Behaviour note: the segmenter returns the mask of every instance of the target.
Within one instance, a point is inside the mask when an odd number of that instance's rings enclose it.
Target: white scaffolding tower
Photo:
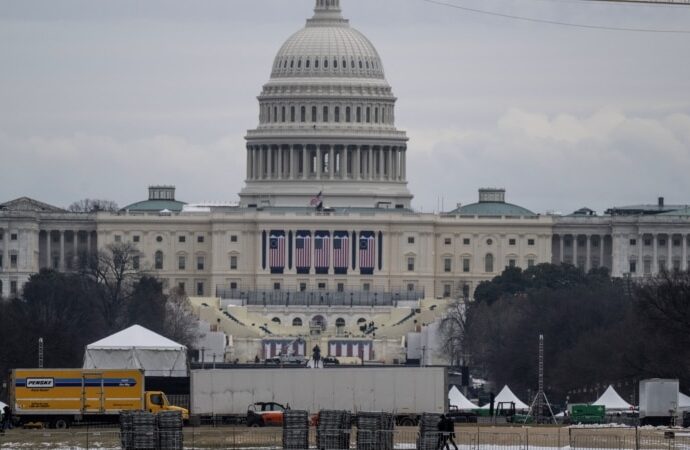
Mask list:
[[[543,334],[539,334],[538,379],[538,391],[531,405],[524,422],[526,423],[530,417],[534,417],[536,423],[545,423],[550,422],[557,423],[556,419],[544,390],[544,338]],[[549,415],[546,415],[544,410],[545,405],[548,409]]]

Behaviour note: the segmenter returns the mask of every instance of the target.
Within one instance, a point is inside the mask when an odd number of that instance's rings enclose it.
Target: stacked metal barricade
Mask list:
[[[394,438],[394,416],[388,413],[372,412],[358,413],[357,420],[357,450],[392,450]]]
[[[285,410],[283,417],[283,449],[298,449],[303,450],[309,448],[309,415],[307,411]]]
[[[157,417],[158,433],[158,449],[163,450],[183,450],[183,444],[184,440],[183,435],[183,421],[181,412],[177,411],[166,411],[164,412],[160,412]]]
[[[123,450],[133,450],[133,413],[130,411],[122,411],[120,415],[120,429],[121,445]]]
[[[436,414],[426,413],[421,416],[419,424],[419,434],[417,442],[417,450],[436,450],[438,449],[440,434],[438,427],[441,419],[441,414]]]
[[[345,411],[329,410],[324,410],[319,413],[319,420],[317,428],[317,448],[321,450],[341,450],[350,448],[351,420],[351,416],[349,412]]]
[[[132,450],[157,450],[156,418],[154,414],[141,411],[137,411],[132,414]]]

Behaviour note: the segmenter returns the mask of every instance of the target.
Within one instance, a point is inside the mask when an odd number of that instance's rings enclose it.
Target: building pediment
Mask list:
[[[22,197],[0,204],[0,210],[9,211],[21,211],[44,212],[65,212],[64,209],[47,204],[28,197]]]

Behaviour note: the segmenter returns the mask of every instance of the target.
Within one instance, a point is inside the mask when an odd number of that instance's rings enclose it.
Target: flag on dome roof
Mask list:
[[[310,206],[315,206],[319,209],[322,205],[322,191],[320,191],[316,196],[312,198],[310,202]]]

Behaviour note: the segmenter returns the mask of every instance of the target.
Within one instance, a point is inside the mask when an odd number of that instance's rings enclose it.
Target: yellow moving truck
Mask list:
[[[186,409],[170,405],[164,393],[159,391],[146,392],[143,371],[139,370],[34,369],[16,369],[11,372],[10,387],[10,404],[19,423],[42,422],[53,428],[65,429],[75,422],[118,422],[120,412],[124,410],[143,410],[155,413],[174,410],[181,411],[184,420],[188,421],[189,413]]]

